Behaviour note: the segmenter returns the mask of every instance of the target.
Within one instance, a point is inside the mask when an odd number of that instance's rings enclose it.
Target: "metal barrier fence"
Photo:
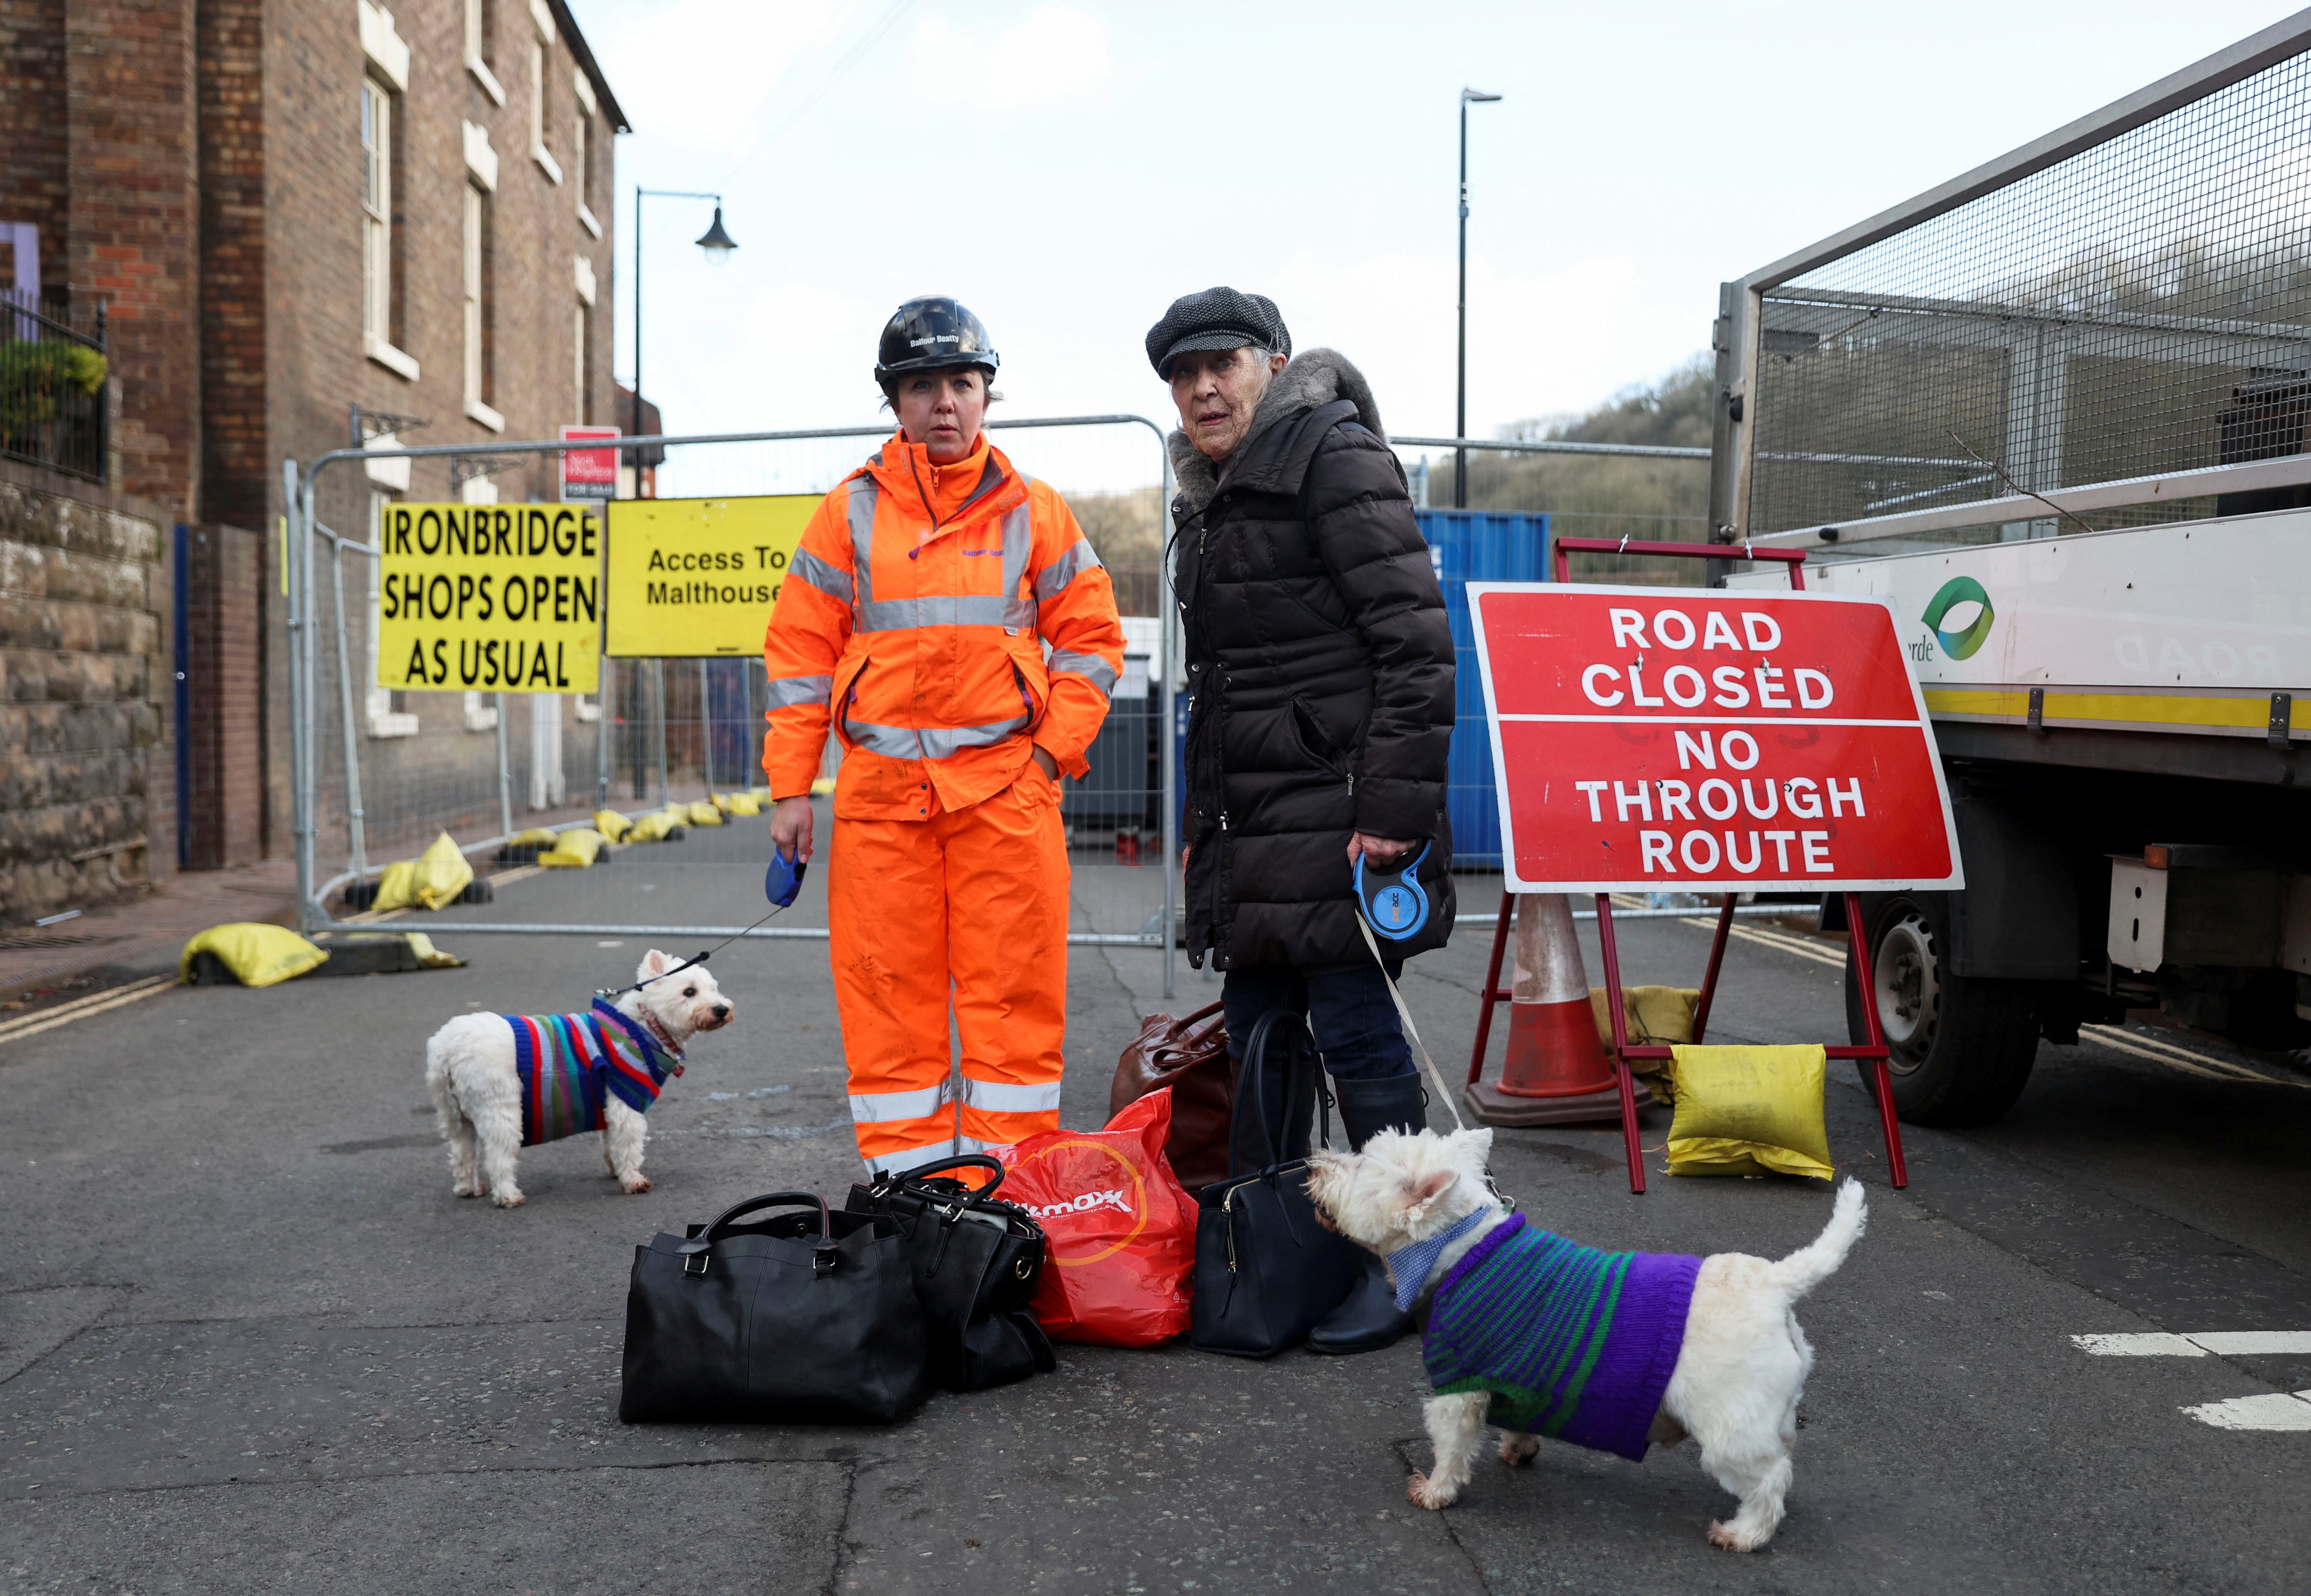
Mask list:
[[[542,499],[543,466],[570,449],[665,452],[654,473],[659,499],[824,493],[855,468],[885,426],[712,436],[333,450],[305,470],[285,462],[294,824],[302,927],[309,930],[353,929],[387,862],[412,858],[445,831],[477,869],[470,898],[423,917],[427,931],[656,937],[824,938],[823,882],[768,926],[747,929],[765,910],[760,883],[772,854],[761,757],[767,683],[761,658],[605,658],[597,694],[397,692],[378,683],[379,516],[396,494],[429,501],[469,498],[483,475]],[[1018,468],[1062,490],[1109,566],[1126,616],[1126,666],[1084,779],[1065,783],[1061,807],[1073,867],[1071,943],[1163,948],[1167,995],[1173,987],[1179,898],[1175,738],[1178,647],[1161,557],[1172,488],[1159,427],[1136,415],[990,421]],[[522,833],[585,827],[599,807],[635,815],[680,807],[682,838],[609,850],[590,868],[540,868]],[[1138,429],[1155,433],[1154,471]]]
[[[2009,541],[2311,503],[2311,458],[2303,454],[2311,402],[2311,218],[2301,204],[2305,152],[2311,143],[2311,13],[2304,13],[1984,166],[1725,287],[1719,341],[1722,388],[1713,510],[1731,538],[1815,547],[1834,557],[1856,544],[1899,537],[1910,546]]]

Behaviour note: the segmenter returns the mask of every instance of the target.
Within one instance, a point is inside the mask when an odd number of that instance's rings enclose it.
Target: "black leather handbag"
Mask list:
[[[1199,1349],[1239,1356],[1267,1357],[1300,1343],[1317,1322],[1344,1299],[1363,1268],[1363,1253],[1353,1243],[1320,1224],[1305,1185],[1310,1109],[1319,1109],[1323,1145],[1329,1146],[1329,1100],[1318,1090],[1315,1047],[1304,1019],[1279,1009],[1261,1017],[1245,1045],[1231,1133],[1229,1177],[1203,1188],[1199,1195],[1190,1344]]]
[[[624,1422],[892,1423],[911,1414],[932,1390],[923,1312],[915,1289],[910,1238],[890,1216],[833,1212],[813,1193],[779,1192],[748,1199],[682,1237],[661,1234],[637,1250],[630,1283],[619,1414]],[[738,1224],[743,1216],[797,1206],[807,1209]]]
[[[1057,1367],[1050,1341],[1030,1307],[1043,1267],[1046,1242],[1041,1226],[1026,1210],[994,1197],[1006,1172],[999,1161],[981,1154],[944,1159],[851,1188],[845,1209],[850,1213],[886,1215],[908,1234],[916,1290],[924,1311],[933,1378],[950,1391],[972,1391],[1008,1383]],[[942,1172],[966,1167],[986,1171],[992,1178],[976,1191]]]

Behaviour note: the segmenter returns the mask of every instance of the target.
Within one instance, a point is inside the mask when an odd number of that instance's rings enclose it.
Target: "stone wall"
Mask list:
[[[162,561],[166,528],[162,509],[13,463],[0,462],[0,924],[17,925],[140,891],[173,865],[173,754],[167,741],[169,571]]]

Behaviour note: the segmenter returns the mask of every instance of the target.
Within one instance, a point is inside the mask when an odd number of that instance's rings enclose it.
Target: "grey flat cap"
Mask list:
[[[1177,299],[1146,336],[1146,350],[1157,375],[1168,380],[1170,365],[1178,355],[1197,351],[1232,349],[1255,344],[1288,356],[1292,348],[1290,335],[1274,302],[1263,295],[1243,293],[1228,287],[1219,286]]]

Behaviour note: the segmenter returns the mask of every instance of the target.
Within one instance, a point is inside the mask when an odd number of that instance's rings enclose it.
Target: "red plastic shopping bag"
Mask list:
[[[1057,1131],[1040,1134],[997,1155],[1008,1168],[1000,1195],[1033,1213],[1047,1233],[1047,1262],[1032,1307],[1052,1339],[1122,1347],[1152,1347],[1187,1331],[1190,1317],[1190,1277],[1194,1260],[1197,1210],[1169,1166],[1164,1151],[1170,1126],[1171,1088],[1164,1087],[1136,1100],[1097,1132]]]

